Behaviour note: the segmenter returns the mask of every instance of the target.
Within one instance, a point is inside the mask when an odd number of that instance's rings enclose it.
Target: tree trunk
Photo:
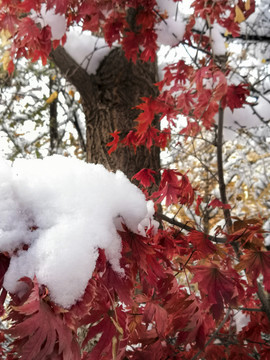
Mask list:
[[[85,113],[87,134],[87,161],[94,163],[101,163],[108,169],[113,171],[120,169],[130,178],[143,168],[150,168],[154,170],[158,170],[160,166],[160,150],[156,147],[152,147],[151,152],[143,146],[138,148],[135,154],[133,148],[121,146],[109,156],[107,144],[113,139],[109,134],[116,130],[120,131],[121,140],[136,124],[134,121],[140,112],[133,107],[142,102],[140,97],[157,96],[157,89],[154,83],[157,82],[157,69],[155,63],[145,63],[138,61],[136,65],[130,62],[125,58],[123,51],[119,48],[112,50],[108,56],[103,60],[98,69],[96,75],[89,75],[75,63],[73,59],[67,54],[63,48],[59,47],[52,52],[52,59],[69,81],[76,86],[81,95],[83,108]]]

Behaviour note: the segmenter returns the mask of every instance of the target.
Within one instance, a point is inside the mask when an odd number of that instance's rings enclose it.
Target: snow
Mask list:
[[[179,42],[183,40],[186,24],[184,20],[183,20],[181,16],[177,16],[179,17],[175,20],[175,18],[169,18],[165,20],[160,22],[156,27],[156,32],[158,36],[157,41],[158,45],[166,45],[175,46],[179,44]]]
[[[241,311],[234,311],[235,314],[234,315],[233,320],[234,318],[236,328],[236,332],[237,334],[241,332],[244,327],[247,326],[250,321],[251,320],[249,315],[244,313]]]
[[[226,54],[225,38],[221,35],[225,33],[226,29],[216,23],[214,23],[210,33],[210,37],[212,42],[212,46],[213,52],[216,56],[221,56]]]
[[[158,36],[157,41],[158,45],[169,45],[173,47],[179,44],[179,42],[183,40],[185,29],[186,23],[183,18],[182,13],[179,12],[179,4],[177,4],[171,0],[157,0],[158,11],[160,12],[163,19],[157,25],[155,30]]]
[[[67,40],[64,46],[65,49],[68,53],[82,68],[86,70],[88,74],[95,74],[101,62],[109,53],[111,49],[105,42],[104,38],[94,36],[90,31],[79,32],[75,29],[71,29],[67,34]]]
[[[55,155],[42,160],[38,159],[30,160],[18,159],[12,164],[1,159],[0,186],[0,251],[9,253],[11,257],[10,265],[4,279],[4,287],[8,291],[22,295],[24,291],[24,284],[17,281],[24,276],[32,278],[36,275],[38,282],[47,286],[50,292],[52,300],[63,307],[68,308],[81,298],[94,269],[98,255],[98,248],[105,249],[105,254],[112,267],[121,277],[124,273],[124,269],[120,268],[119,262],[121,255],[121,240],[117,232],[116,223],[120,223],[119,218],[135,233],[145,225],[145,217],[152,217],[151,206],[146,201],[142,192],[126,178],[122,172],[109,172],[101,165],[88,164],[76,159]],[[23,244],[28,244],[29,248],[26,252]],[[32,232],[33,226],[38,228]]]
[[[42,27],[40,28],[42,28],[48,25],[51,27],[52,36],[52,40],[60,40],[64,35],[66,31],[66,22],[65,15],[63,14],[55,14],[55,10],[53,8],[47,11],[45,6],[47,5],[43,4],[41,6],[41,10],[39,14],[32,10],[32,14],[31,16],[34,21]]]

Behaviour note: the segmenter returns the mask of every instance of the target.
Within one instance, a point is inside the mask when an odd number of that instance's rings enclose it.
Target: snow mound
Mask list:
[[[115,271],[123,275],[124,270],[120,268],[119,262],[121,254],[121,240],[117,232],[116,225],[120,218],[133,232],[137,232],[149,212],[147,203],[143,194],[136,186],[132,184],[122,172],[109,172],[101,165],[88,164],[76,159],[57,156],[53,156],[40,160],[18,159],[12,164],[4,160],[0,160],[0,251],[7,252],[11,255],[11,261],[4,280],[4,286],[9,292],[19,294],[24,292],[23,283],[17,281],[24,276],[32,278],[36,275],[39,284],[44,284],[49,288],[52,300],[62,306],[68,308],[81,298],[94,269],[98,255],[98,248],[105,249],[106,256]],[[24,243],[29,246],[27,252],[23,247]]]

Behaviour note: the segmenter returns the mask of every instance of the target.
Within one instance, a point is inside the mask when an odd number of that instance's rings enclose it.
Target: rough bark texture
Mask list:
[[[95,75],[89,75],[75,63],[63,48],[57,48],[52,54],[52,58],[67,79],[73,83],[81,94],[83,107],[85,112],[87,132],[87,161],[94,163],[100,163],[110,170],[120,169],[130,178],[141,169],[146,167],[158,170],[160,166],[160,154],[158,148],[153,148],[150,153],[145,147],[139,147],[135,154],[133,149],[125,147],[121,147],[109,156],[106,144],[112,140],[110,134],[116,130],[121,131],[121,139],[135,126],[134,120],[138,115],[138,111],[134,107],[142,102],[140,97],[157,95],[157,88],[153,85],[157,80],[157,70],[155,64],[138,62],[136,65],[126,59],[122,50],[119,48],[112,50],[108,56],[104,59]]]

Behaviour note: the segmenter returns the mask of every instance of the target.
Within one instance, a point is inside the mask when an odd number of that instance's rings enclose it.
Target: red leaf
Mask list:
[[[199,208],[201,203],[203,200],[203,199],[199,194],[196,202],[195,214],[198,216],[200,216],[200,208]]]
[[[206,256],[210,254],[216,253],[216,247],[209,239],[207,235],[201,232],[194,230],[188,234],[188,241],[193,245],[194,249],[200,252],[202,256]]]
[[[150,149],[154,142],[158,142],[159,131],[157,128],[150,126],[149,126],[145,133],[141,134],[142,135],[137,135],[137,146],[141,145],[145,145],[150,151]]]
[[[141,37],[140,34],[136,34],[133,32],[126,32],[124,37],[122,41],[122,46],[125,52],[125,54],[128,60],[132,60],[133,63],[136,63],[137,59],[137,55],[139,50],[139,46],[141,41]]]
[[[155,180],[153,176],[151,175],[157,173],[153,170],[144,168],[134,175],[132,179],[135,179],[139,181],[144,187],[148,187],[153,183],[155,183]]]
[[[131,130],[127,135],[121,142],[124,146],[132,146],[134,150],[135,154],[136,153],[136,149],[138,144],[138,138],[137,133],[133,130]]]
[[[12,310],[9,316],[13,321],[13,326],[6,331],[15,339],[14,344],[14,350],[19,353],[21,360],[44,360],[48,357],[54,358],[57,354],[61,354],[65,359],[76,360],[80,360],[80,353],[78,345],[71,330],[65,324],[60,316],[55,314],[47,303],[40,298],[39,293],[39,288],[36,279],[34,279],[31,291],[28,298],[24,302],[18,306],[11,306]],[[32,282],[25,279],[26,282]]]
[[[160,185],[158,191],[154,192],[152,195],[153,198],[157,198],[157,202],[159,203],[166,198],[166,206],[173,204],[177,204],[178,202],[181,204],[191,205],[194,200],[194,191],[191,185],[187,176],[180,173],[175,170],[170,170],[172,169],[167,170],[165,169],[162,174]]]
[[[143,321],[145,321],[147,325],[150,323],[154,323],[155,328],[156,326],[157,334],[163,337],[166,335],[166,330],[168,327],[168,314],[166,310],[158,304],[150,301],[146,304],[144,311]]]
[[[101,334],[93,349],[82,359],[89,360],[110,359],[114,358],[118,355],[117,353],[121,347],[126,345],[125,333],[126,323],[126,312],[122,310],[122,306],[119,306],[113,310],[109,309],[110,310],[102,315],[101,321],[94,325],[90,327],[86,337],[83,343],[83,347],[92,339],[97,337],[98,334]],[[114,350],[113,345],[116,342],[117,346]]]
[[[257,280],[260,273],[264,276],[263,282],[266,290],[270,293],[270,251],[250,250],[252,251],[246,250],[246,254],[242,255],[239,263],[236,267],[237,271],[245,269],[247,277],[251,280],[254,286],[257,287]]]
[[[141,99],[145,102],[135,107],[138,109],[142,110],[142,111],[139,115],[136,120],[135,120],[138,124],[136,128],[138,133],[138,135],[144,134],[151,125],[156,113],[158,112],[158,104],[156,100],[151,98],[144,97]]]
[[[19,22],[18,18],[14,14],[8,13],[3,13],[1,14],[0,15],[0,30],[4,29],[8,30],[11,34],[13,34]]]
[[[124,27],[125,21],[124,13],[114,12],[109,15],[109,16],[103,28],[105,40],[111,48],[113,42],[121,40],[120,39],[120,33]]]
[[[217,265],[213,264],[207,266],[200,265],[194,267],[194,277],[192,283],[197,282],[200,292],[206,295],[209,303],[212,305],[210,309],[213,314],[213,316],[217,321],[223,313],[224,304],[235,305],[240,298],[245,294],[239,281],[239,277],[237,273],[232,269],[228,270],[224,270],[220,269]]]
[[[246,96],[250,95],[249,94],[248,84],[240,84],[238,85],[232,85],[228,86],[227,92],[226,96],[222,102],[222,106],[224,107],[227,105],[231,110],[232,111],[236,108],[241,108],[246,102]]]
[[[66,12],[67,8],[68,5],[70,0],[47,0],[47,8],[48,10],[54,7],[56,15],[57,13],[64,14]]]
[[[107,144],[108,147],[112,146],[111,147],[108,151],[109,155],[117,149],[117,147],[119,140],[119,136],[120,132],[116,130],[112,133],[109,134],[114,138],[110,143]]]
[[[231,206],[229,204],[225,204],[220,201],[219,199],[215,198],[215,199],[211,201],[208,205],[209,206],[210,206],[214,208],[218,207],[220,208],[227,209],[231,209]]]

